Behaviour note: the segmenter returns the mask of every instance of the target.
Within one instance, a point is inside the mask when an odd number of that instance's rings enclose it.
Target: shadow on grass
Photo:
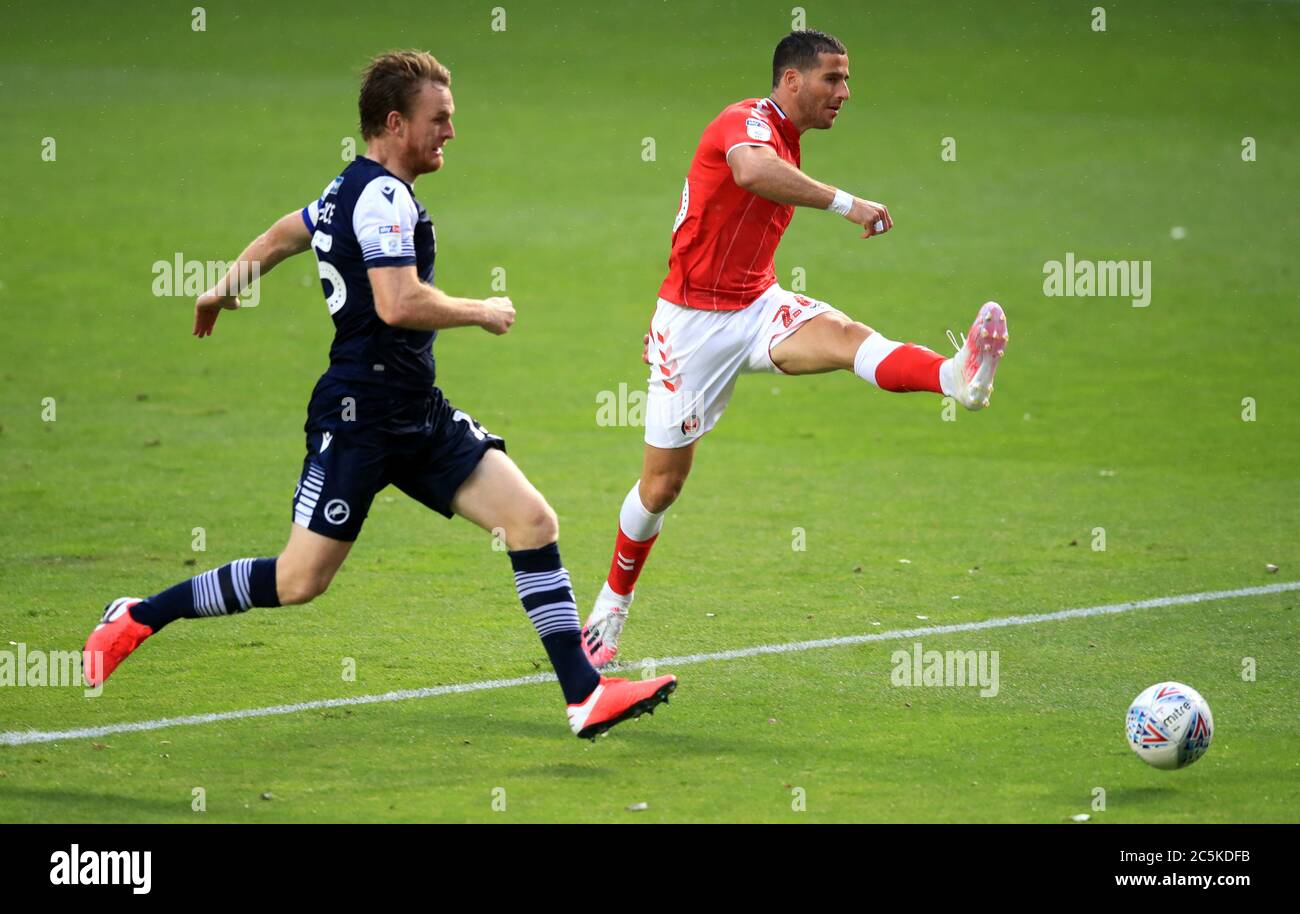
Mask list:
[[[674,726],[673,711],[658,710],[657,715],[645,715],[638,720],[625,721],[592,742],[577,739],[568,728],[567,722],[561,717],[553,721],[530,718],[507,718],[498,714],[490,720],[483,715],[452,715],[437,713],[429,715],[430,731],[449,736],[464,733],[485,741],[521,738],[553,743],[556,751],[565,751],[570,743],[575,750],[589,747],[597,750],[607,746],[612,750],[618,748],[617,744],[635,742],[645,751],[663,751],[674,756],[686,754],[713,757],[722,754],[743,754],[770,750],[770,745],[758,741],[735,738],[722,738],[686,731],[684,723]]]
[[[63,789],[43,789],[14,786],[0,789],[0,801],[5,806],[4,822],[35,821],[50,823],[117,822],[133,822],[148,817],[165,818],[171,820],[185,817],[190,811],[188,795],[180,803],[175,799],[152,798],[102,791],[82,791]]]

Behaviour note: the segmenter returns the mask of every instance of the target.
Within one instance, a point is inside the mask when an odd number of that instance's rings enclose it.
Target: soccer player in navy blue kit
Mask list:
[[[360,124],[367,148],[305,208],[285,215],[248,246],[220,283],[196,301],[194,335],[209,336],[222,309],[237,309],[241,278],[265,274],[288,257],[313,249],[335,332],[329,367],[312,392],[305,429],[307,452],[293,500],[293,523],[288,543],[277,558],[240,559],[144,599],[122,597],[111,602],[85,645],[85,676],[92,686],[100,684],[139,644],[175,619],[226,615],[260,607],[307,603],[326,590],[358,535],[375,495],[389,484],[448,518],[458,514],[488,531],[504,530],[519,598],[545,646],[565,696],[570,727],[577,736],[592,738],[623,720],[653,709],[676,688],[673,675],[638,681],[601,676],[583,650],[571,581],[559,558],[557,515],[505,452],[505,442],[448,402],[436,385],[432,344],[439,330],[476,326],[498,335],[508,332],[516,314],[510,298],[467,299],[450,296],[434,286],[435,232],[428,213],[413,195],[416,178],[442,168],[445,144],[454,137],[450,73],[427,52],[404,51],[374,57],[364,73],[359,100]]]

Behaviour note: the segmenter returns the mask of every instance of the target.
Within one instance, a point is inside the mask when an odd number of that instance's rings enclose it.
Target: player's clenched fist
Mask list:
[[[510,298],[506,297],[493,297],[484,300],[486,314],[480,326],[487,331],[497,335],[505,334],[514,323],[516,312]]]
[[[859,198],[855,198],[846,219],[864,228],[863,238],[880,234],[892,228],[893,223],[886,206],[882,204],[872,201]]]

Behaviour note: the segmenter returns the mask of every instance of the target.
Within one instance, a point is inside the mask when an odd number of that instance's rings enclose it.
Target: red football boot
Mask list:
[[[668,703],[668,696],[676,687],[676,676],[668,675],[646,680],[631,680],[601,676],[598,685],[583,703],[567,705],[567,713],[571,729],[579,738],[593,739],[622,721],[652,712],[659,703]]]
[[[106,607],[101,621],[90,634],[83,651],[83,670],[88,686],[95,687],[101,685],[123,660],[154,632],[150,627],[137,622],[130,616],[128,610],[142,601],[138,598],[117,598]]]

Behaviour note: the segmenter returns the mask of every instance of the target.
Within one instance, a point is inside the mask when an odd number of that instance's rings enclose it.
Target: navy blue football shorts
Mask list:
[[[415,396],[365,392],[360,388],[321,381],[313,395],[305,427],[307,451],[293,501],[293,523],[330,538],[348,542],[356,540],[375,496],[390,484],[422,504],[450,518],[452,498],[490,448],[505,451],[505,440],[486,431],[474,418],[450,405],[436,387]]]

